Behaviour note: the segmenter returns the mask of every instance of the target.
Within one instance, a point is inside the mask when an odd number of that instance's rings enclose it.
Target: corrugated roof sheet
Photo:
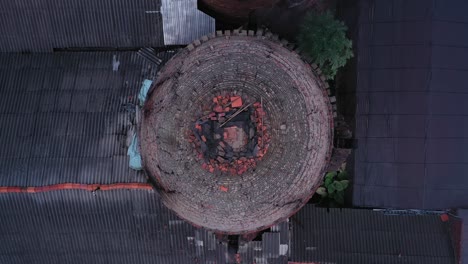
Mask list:
[[[134,121],[136,97],[143,79],[153,73],[144,60],[134,52],[63,53],[26,55],[10,54],[0,54],[0,136],[4,145],[0,150],[0,186],[38,186],[62,183],[104,183],[127,182],[146,182],[145,176],[128,168],[128,160],[126,142],[128,133]],[[113,71],[113,62],[114,54],[120,63],[118,70]]]
[[[178,218],[162,205],[158,195],[152,191],[132,191],[122,190],[90,193],[92,192],[68,190],[35,194],[0,194],[0,217],[2,221],[0,228],[0,263],[165,263],[211,263],[225,263],[223,254],[217,252],[224,252],[225,244],[211,243],[214,235],[201,229],[196,229]]]
[[[164,45],[183,45],[191,43],[191,42],[215,31],[215,20],[211,17],[197,9],[197,0],[162,0],[162,5],[161,9],[164,35]]]
[[[160,10],[161,0],[139,0],[135,1],[113,0],[105,0],[95,1],[89,0],[67,1],[54,1],[50,0],[44,1],[22,0],[20,1],[3,1],[0,5],[0,52],[51,51],[55,48],[81,48],[85,47],[100,48],[120,48],[154,46],[163,46],[162,24]]]
[[[455,263],[454,251],[451,243],[449,226],[448,222],[443,222],[439,215],[387,215],[369,210],[351,209],[337,209],[315,208],[311,206],[305,206],[298,214],[291,218],[292,226],[291,260],[298,262],[339,263],[349,264],[354,263],[358,264],[373,263],[419,263],[423,264],[434,263]]]
[[[465,153],[467,148],[466,139],[468,134],[466,130],[468,107],[464,102],[468,99],[468,79],[464,77],[468,64],[465,59],[468,54],[468,25],[465,17],[458,11],[468,9],[468,2],[464,1],[425,0],[411,1],[390,0],[386,1],[365,0],[360,2],[359,36],[356,42],[358,53],[357,59],[356,127],[357,149],[355,155],[353,205],[368,207],[443,209],[468,206],[468,160]]]
[[[458,213],[459,217],[463,220],[463,224],[461,228],[461,260],[460,264],[468,264],[468,210],[466,209],[459,209]]]
[[[280,233],[271,233],[267,232],[269,233],[264,233],[262,236],[262,246],[265,251],[264,255],[268,258],[275,258],[279,256],[280,240]]]

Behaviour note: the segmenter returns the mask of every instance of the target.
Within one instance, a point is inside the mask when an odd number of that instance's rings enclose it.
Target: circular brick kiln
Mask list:
[[[325,84],[320,77],[319,69],[304,62],[298,54],[288,48],[288,44],[269,34],[249,32],[225,31],[197,40],[172,58],[160,72],[151,89],[144,107],[140,131],[141,149],[145,171],[157,182],[164,204],[179,216],[193,224],[221,233],[238,234],[260,231],[292,215],[306,203],[320,183],[330,158],[333,138],[333,115]]]

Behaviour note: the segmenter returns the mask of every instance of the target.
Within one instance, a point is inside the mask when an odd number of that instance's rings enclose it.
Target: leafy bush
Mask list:
[[[298,39],[299,48],[305,53],[312,57],[319,66],[327,79],[334,79],[338,69],[346,64],[347,60],[353,57],[352,46],[352,41],[347,38],[345,34],[347,30],[346,25],[342,22],[334,19],[333,15],[329,12],[321,14],[310,12],[305,16]]]
[[[344,171],[340,171],[328,172],[325,176],[323,184],[317,189],[316,193],[320,195],[322,198],[320,202],[322,204],[326,203],[331,207],[344,206],[344,194],[349,184],[347,173],[343,170]]]

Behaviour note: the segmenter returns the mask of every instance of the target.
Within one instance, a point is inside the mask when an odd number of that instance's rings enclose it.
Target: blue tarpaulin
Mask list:
[[[141,170],[143,169],[141,156],[139,151],[138,140],[136,133],[135,133],[132,140],[127,152],[127,155],[130,156],[129,167],[135,170]],[[140,90],[138,97],[139,102],[139,106],[142,107],[144,104],[146,100],[147,94],[151,86],[152,82],[151,80],[145,79]]]
[[[138,139],[136,134],[134,134],[131,144],[128,149],[127,154],[130,158],[129,163],[129,167],[135,170],[141,170],[143,169],[142,165],[142,161],[138,146]]]
[[[145,79],[143,82],[143,83],[138,96],[140,108],[141,107],[143,106],[145,101],[146,101],[147,94],[151,86],[152,82],[151,80]]]

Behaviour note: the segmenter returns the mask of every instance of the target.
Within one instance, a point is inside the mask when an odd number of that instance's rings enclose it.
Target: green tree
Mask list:
[[[325,205],[328,207],[340,207],[345,204],[344,197],[345,192],[348,187],[349,183],[347,172],[343,169],[340,171],[333,171],[326,174],[322,185],[318,188],[316,192],[321,198],[319,204]]]
[[[353,57],[352,46],[352,41],[346,37],[347,26],[341,21],[335,20],[332,14],[329,11],[323,14],[319,14],[315,12],[310,12],[305,16],[298,39],[299,48],[305,53],[312,57],[319,66],[327,79],[334,79],[338,69],[346,64],[347,60]]]

